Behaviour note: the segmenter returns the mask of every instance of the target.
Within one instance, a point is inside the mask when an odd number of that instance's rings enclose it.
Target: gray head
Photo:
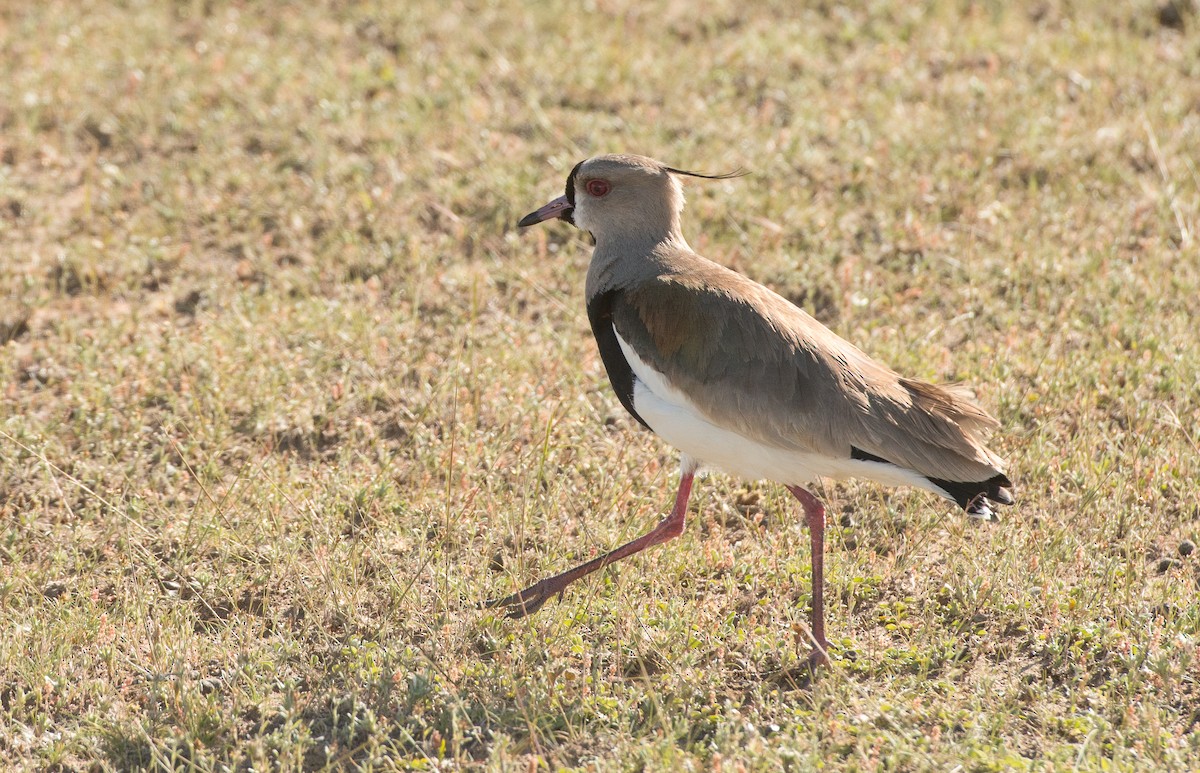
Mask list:
[[[525,227],[550,219],[563,219],[592,234],[599,245],[609,241],[682,239],[679,230],[679,216],[685,202],[677,175],[684,175],[717,179],[739,176],[741,172],[719,175],[705,175],[672,168],[648,157],[622,154],[597,156],[581,162],[574,167],[567,179],[565,195],[522,218],[518,225]]]

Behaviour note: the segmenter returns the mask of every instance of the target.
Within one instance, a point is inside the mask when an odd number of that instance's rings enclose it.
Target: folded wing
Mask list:
[[[645,362],[660,372],[712,421],[767,445],[849,459],[865,459],[895,464],[941,482],[994,480],[996,489],[1007,485],[1002,460],[984,445],[984,433],[998,424],[962,391],[905,378],[872,359],[776,293],[736,273],[696,256],[672,255],[670,270],[628,289],[612,289],[592,307],[605,312],[591,319],[609,375],[624,405],[637,417],[632,405],[632,377],[614,338],[606,355],[604,326],[609,323]],[[994,496],[1004,502],[1007,491]]]

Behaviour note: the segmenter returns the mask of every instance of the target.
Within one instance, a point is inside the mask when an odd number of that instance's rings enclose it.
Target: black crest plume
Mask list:
[[[668,167],[663,167],[669,172],[674,174],[698,178],[719,180],[736,178],[748,175],[749,172],[740,168],[731,172],[713,175],[711,175]]]

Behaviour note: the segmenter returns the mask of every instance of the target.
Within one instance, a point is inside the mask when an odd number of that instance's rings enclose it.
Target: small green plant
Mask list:
[[[705,3],[447,3],[7,3],[0,16],[0,758],[14,769],[103,770],[374,769],[1200,770],[1197,666],[1200,482],[1199,179],[1200,21],[1191,3]],[[518,233],[514,224],[588,154],[638,152],[701,171],[751,170],[743,180],[688,184],[687,238],[700,253],[764,281],[900,372],[970,385],[1003,425],[994,442],[1010,462],[1018,504],[999,523],[973,524],[930,495],[857,483],[823,484],[830,515],[826,576],[832,667],[813,677],[803,665],[810,598],[807,532],[783,489],[713,476],[698,490],[683,537],[582,583],[526,621],[506,621],[474,606],[642,533],[670,507],[675,455],[627,418],[606,382],[581,299],[590,244],[567,226]]]

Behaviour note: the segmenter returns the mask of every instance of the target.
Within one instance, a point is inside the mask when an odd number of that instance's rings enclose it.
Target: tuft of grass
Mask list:
[[[0,650],[0,758],[25,769],[628,768],[1083,770],[1193,770],[1200,767],[1198,660],[1200,540],[1200,385],[1195,300],[1200,291],[1200,16],[1193,1],[1115,5],[879,2],[863,5],[599,3],[24,3],[0,9]],[[517,234],[514,220],[556,193],[577,159],[608,150],[647,153],[684,168],[753,170],[747,179],[688,185],[687,237],[702,253],[773,286],[881,360],[922,379],[967,381],[1004,424],[995,444],[1010,461],[1019,503],[996,525],[969,524],[932,496],[851,482],[821,488],[833,518],[826,565],[834,665],[811,680],[803,668],[809,589],[807,534],[785,491],[713,475],[698,486],[688,530],[679,540],[587,580],[529,620],[509,621],[472,607],[646,530],[670,503],[675,456],[622,414],[591,342],[580,296],[589,247],[577,232],[555,225]]]

